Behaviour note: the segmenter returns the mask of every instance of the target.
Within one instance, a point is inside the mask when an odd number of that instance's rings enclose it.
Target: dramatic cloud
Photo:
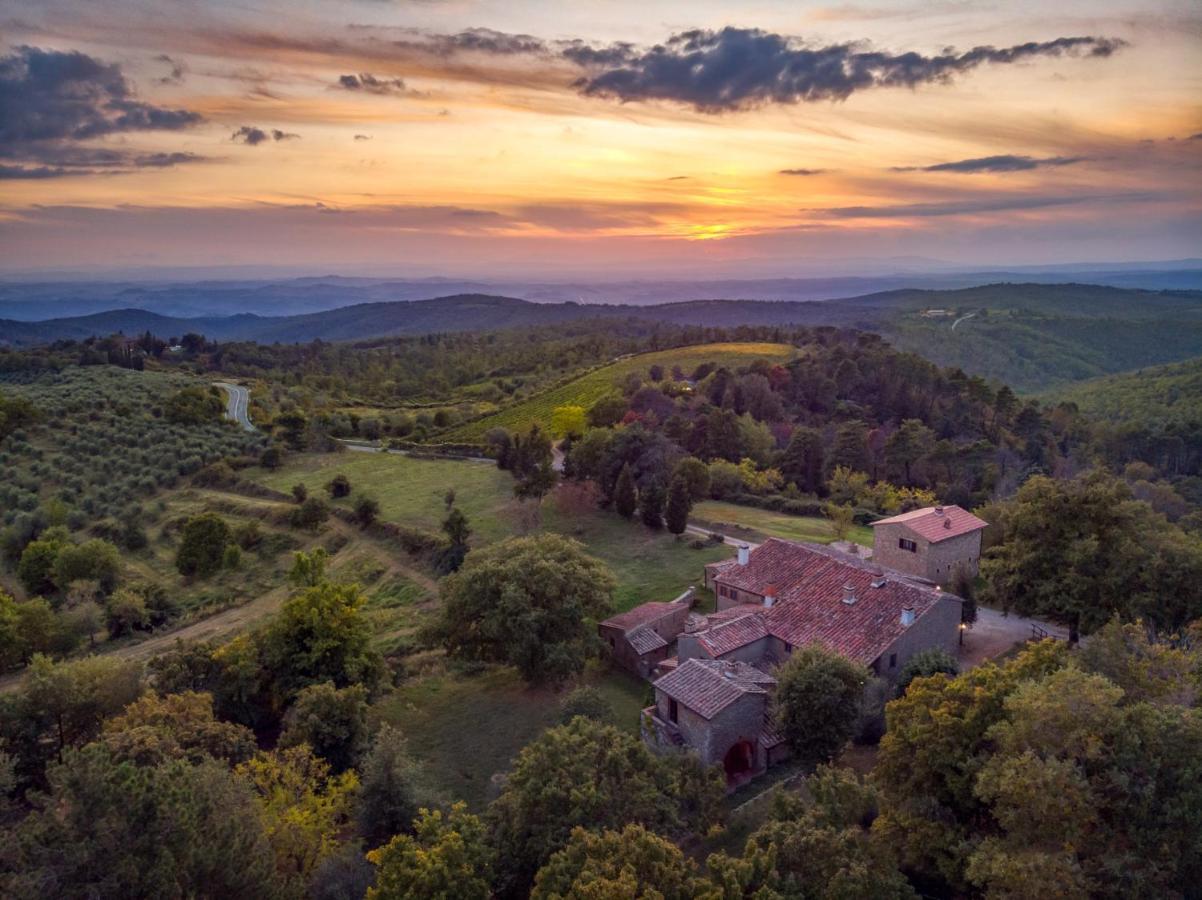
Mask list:
[[[1198,132],[1189,136],[1186,140],[1202,140],[1202,132]]]
[[[19,46],[14,54],[0,59],[0,147],[48,141],[83,140],[115,133],[148,130],[177,130],[199,123],[203,118],[197,113],[180,109],[166,109],[134,99],[132,89],[116,64],[103,63],[83,53],[51,51]]]
[[[117,65],[103,63],[83,53],[51,51],[24,46],[0,60],[0,162],[0,180],[34,180],[93,174],[110,174],[150,166],[161,167],[200,159],[191,154],[162,153],[144,157],[128,150],[88,146],[84,142],[119,133],[153,130],[180,130],[203,120],[194,112],[161,108],[138,100]]]
[[[369,135],[361,134],[355,134],[352,139],[357,142],[369,141],[373,138]]]
[[[161,152],[136,157],[133,162],[134,166],[141,168],[165,168],[183,164],[203,161],[204,157],[188,152]]]
[[[914,171],[968,173],[1026,171],[1044,167],[1058,167],[1071,165],[1086,161],[1087,157],[1060,157],[1038,158],[1022,155],[998,155],[923,166],[892,167],[891,171],[900,172],[910,172]]]
[[[341,75],[336,86],[348,90],[379,94],[414,94],[407,87],[403,79],[399,78],[387,79],[380,79],[368,73]]]
[[[1094,37],[1067,37],[1045,42],[1030,42],[1006,48],[983,46],[961,53],[949,50],[933,57],[914,52],[897,54],[863,49],[863,45],[851,43],[812,47],[792,38],[761,30],[726,27],[720,31],[693,30],[673,35],[665,43],[643,50],[622,43],[599,49],[576,43],[563,51],[564,56],[584,67],[597,70],[576,82],[583,94],[628,101],[663,100],[681,103],[707,113],[744,109],[770,103],[790,104],[826,100],[844,100],[855,92],[877,87],[912,87],[932,83],[942,83],[985,64],[1007,64],[1031,58],[1069,55],[1106,57],[1126,44],[1122,40]]]
[[[526,34],[510,34],[487,28],[471,28],[453,35],[436,35],[431,38],[430,46],[438,52],[444,54],[452,54],[462,52],[472,52],[499,55],[520,55],[541,54],[547,51],[547,44],[540,39]]]
[[[778,174],[789,176],[812,176],[825,173],[828,170],[822,169],[794,168],[781,169]]]
[[[252,146],[256,146],[265,142],[272,141],[276,142],[300,138],[298,134],[285,132],[278,129],[267,131],[256,127],[243,125],[231,135],[230,140]]]

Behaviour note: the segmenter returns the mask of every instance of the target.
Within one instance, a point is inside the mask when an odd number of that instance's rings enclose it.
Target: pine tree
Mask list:
[[[692,504],[692,500],[689,483],[681,474],[673,478],[669,490],[665,516],[667,528],[671,534],[680,535],[686,530]]]
[[[616,511],[625,518],[630,519],[635,513],[637,506],[637,495],[634,480],[628,464],[623,466],[616,483],[614,495],[614,503]]]

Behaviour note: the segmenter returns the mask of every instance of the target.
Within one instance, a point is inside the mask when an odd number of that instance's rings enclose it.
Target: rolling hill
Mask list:
[[[1141,369],[1089,380],[1044,393],[1043,397],[1050,402],[1071,402],[1091,417],[1123,423],[1149,424],[1170,423],[1202,423],[1202,357],[1183,362]]]
[[[1202,355],[1202,291],[1151,291],[1076,284],[999,284],[954,290],[895,290],[840,300],[818,301],[696,300],[650,306],[532,302],[510,297],[470,294],[403,302],[373,302],[300,315],[272,317],[249,314],[200,318],[165,317],[145,310],[130,309],[36,322],[0,320],[0,345],[25,346],[65,338],[149,331],[163,337],[194,331],[221,341],[293,342],[365,340],[439,332],[487,331],[608,318],[632,318],[678,324],[735,327],[742,325],[798,325],[852,327],[882,334],[900,349],[913,351],[937,363],[1008,383],[1018,391],[1030,392],[1144,366],[1164,364]]]
[[[601,367],[511,406],[438,435],[434,440],[450,442],[477,442],[493,427],[503,427],[512,431],[526,431],[533,422],[549,432],[553,410],[559,406],[578,405],[587,408],[616,387],[627,374],[636,373],[644,377],[651,366],[658,365],[668,372],[676,365],[689,374],[704,362],[734,368],[748,365],[758,358],[784,363],[796,354],[796,348],[786,344],[760,343],[715,343],[635,355]]]

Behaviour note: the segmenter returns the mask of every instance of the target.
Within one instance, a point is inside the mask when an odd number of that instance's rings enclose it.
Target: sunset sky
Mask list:
[[[737,2],[384,0],[200,2],[196,0],[0,0],[0,268],[8,272],[257,266],[304,272],[477,276],[799,275],[925,265],[931,259],[961,267],[1202,257],[1202,9],[1196,2],[1012,1]]]

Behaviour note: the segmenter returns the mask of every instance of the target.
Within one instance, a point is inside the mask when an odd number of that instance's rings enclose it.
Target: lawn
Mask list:
[[[548,689],[527,687],[513,669],[496,667],[477,675],[439,674],[409,681],[376,704],[374,714],[397,727],[406,737],[411,754],[423,765],[423,782],[437,797],[465,800],[473,809],[480,810],[496,793],[491,780],[496,773],[507,772],[519,751],[548,727],[558,724],[563,694]],[[583,682],[597,687],[614,708],[614,723],[625,730],[637,732],[638,718],[645,696],[645,684],[629,676],[597,667],[586,674]]]
[[[353,492],[363,491],[379,501],[383,519],[430,531],[437,531],[446,514],[444,499],[449,488],[456,492],[456,503],[468,518],[477,537],[490,542],[509,535],[513,482],[509,474],[486,462],[437,459],[420,459],[393,454],[348,451],[343,453],[303,456],[274,471],[256,469],[247,471],[250,478],[276,490],[288,493],[294,484],[303,483],[312,495],[326,496],[325,485],[337,474],[346,474]],[[349,506],[349,499],[338,502]]]
[[[797,516],[719,501],[704,501],[695,506],[691,520],[704,527],[708,527],[733,537],[744,537],[753,541],[767,537],[777,537],[789,540],[822,543],[829,543],[835,539],[830,521],[824,518]],[[852,541],[870,548],[873,543],[872,528],[865,526],[853,526],[849,536]]]
[[[465,442],[480,441],[491,428],[503,427],[513,431],[527,430],[532,423],[537,423],[545,430],[549,430],[551,415],[555,408],[568,405],[590,406],[602,397],[611,392],[631,373],[646,377],[651,366],[660,365],[669,378],[673,366],[679,366],[687,375],[706,362],[729,367],[745,366],[760,358],[783,363],[798,353],[790,344],[750,343],[716,343],[634,355],[600,368],[487,416],[433,436],[432,440],[438,442]]]
[[[473,461],[442,459],[428,460],[393,454],[349,452],[298,457],[279,470],[247,469],[248,476],[276,490],[288,491],[294,483],[303,482],[311,493],[325,494],[324,485],[339,473],[347,475],[353,491],[364,490],[381,501],[381,518],[436,532],[445,514],[444,497],[448,488],[456,490],[456,503],[467,517],[473,530],[472,544],[478,546],[517,534],[529,527],[529,503],[525,509],[512,497],[512,476],[492,465]],[[614,607],[621,612],[647,600],[669,600],[691,585],[701,583],[704,565],[734,553],[729,547],[713,545],[694,550],[689,539],[677,539],[664,531],[653,531],[603,510],[561,511],[553,495],[543,502],[540,528],[574,537],[611,568],[618,582]]]

